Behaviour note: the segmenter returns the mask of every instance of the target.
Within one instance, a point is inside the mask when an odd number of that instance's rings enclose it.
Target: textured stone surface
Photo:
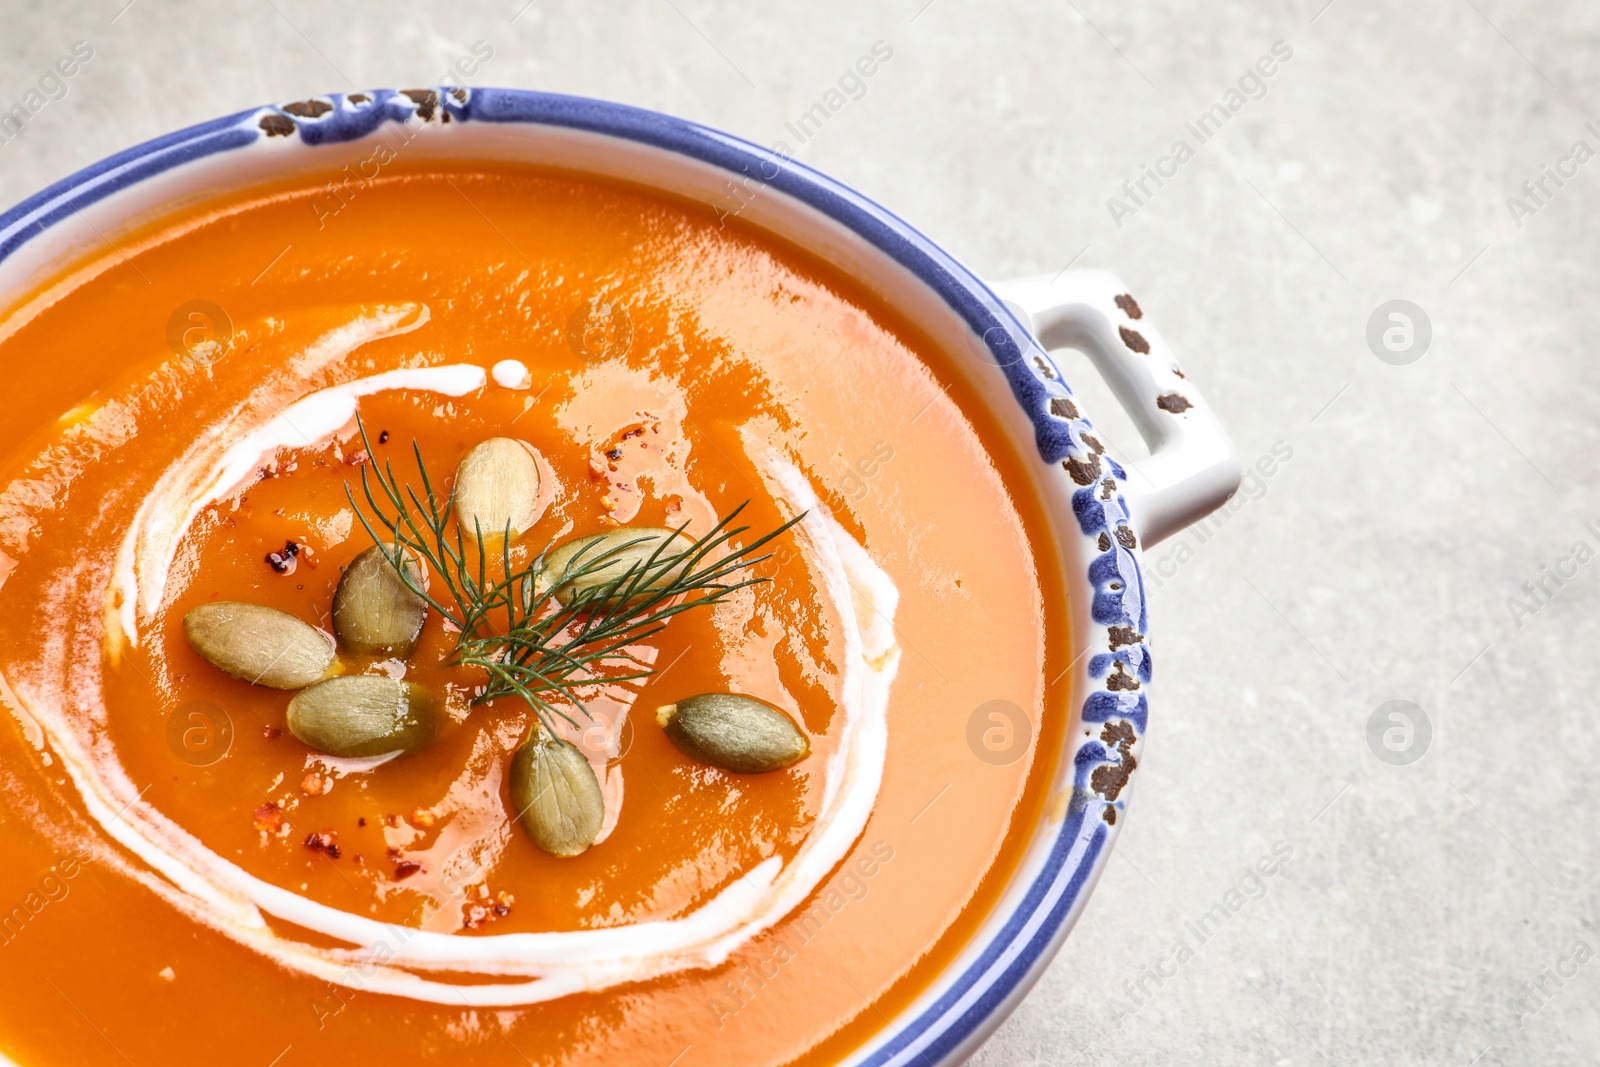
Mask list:
[[[91,5],[0,4],[0,101],[17,101],[80,38],[96,49],[91,62],[0,151],[0,200],[10,202],[118,148],[230,110],[319,91],[436,81],[481,39],[495,54],[472,81],[582,93],[656,107],[771,144],[880,38],[895,56],[797,155],[874,196],[993,278],[1058,270],[1071,260],[1120,272],[1230,426],[1247,462],[1281,442],[1294,453],[1205,544],[1191,534],[1155,548],[1151,561],[1171,574],[1153,594],[1158,698],[1126,833],[1077,930],[1036,991],[973,1062],[983,1065],[1593,1063],[1600,1055],[1600,962],[1514,1007],[1580,940],[1600,950],[1600,834],[1595,833],[1600,563],[1590,563],[1519,621],[1507,603],[1582,540],[1599,551],[1600,365],[1592,353],[1600,162],[1590,162],[1517,224],[1506,201],[1581,138],[1597,149],[1600,11],[1583,3],[1460,0],[1191,4],[897,2],[805,4],[767,13],[747,4],[680,0],[594,5],[552,0],[395,7],[282,1],[223,4],[107,0]],[[1407,367],[1380,362],[1364,340],[1368,315],[1394,297],[1416,301],[1432,320],[1431,350]],[[1407,767],[1380,761],[1367,745],[1368,718],[1391,698],[1418,703],[1433,726],[1427,755]],[[1294,56],[1206,143],[1184,129],[1281,39]],[[1194,150],[1175,175],[1116,225],[1106,202],[1184,137]],[[1233,888],[1252,895],[1203,942],[1187,930]],[[1085,385],[1089,409],[1124,456],[1133,436]],[[1293,855],[1258,891],[1248,872],[1278,841]]]

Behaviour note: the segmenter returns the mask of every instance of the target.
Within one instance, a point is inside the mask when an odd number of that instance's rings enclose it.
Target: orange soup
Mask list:
[[[125,235],[25,298],[0,325],[7,390],[0,502],[3,816],[0,820],[0,1047],[19,1063],[824,1064],[848,1054],[915,998],[965,944],[1015,866],[1026,832],[1043,814],[1067,716],[1065,590],[1029,474],[949,363],[956,344],[925,336],[838,272],[756,230],[645,190],[563,174],[491,165],[389,169],[330,216],[312,183],[259,189]],[[979,758],[967,740],[974,709],[1000,699],[1021,707],[1034,727],[1011,759]],[[418,623],[396,640],[365,641],[360,626],[405,617]],[[591,543],[613,569],[556,564]]]

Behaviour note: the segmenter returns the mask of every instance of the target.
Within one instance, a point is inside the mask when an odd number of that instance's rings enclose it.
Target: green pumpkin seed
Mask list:
[[[457,468],[454,486],[454,506],[463,530],[486,540],[504,537],[508,529],[513,537],[532,526],[540,482],[539,474],[532,450],[520,441],[501,437],[482,442],[469,451]]]
[[[427,745],[436,735],[441,718],[438,700],[429,691],[418,684],[377,675],[351,675],[328,679],[302,691],[290,701],[287,713],[288,730],[311,749],[337,757],[355,758],[414,752]]]
[[[658,709],[657,719],[669,739],[686,755],[722,769],[742,773],[768,772],[789,766],[810,754],[809,740],[786,715],[752,698],[735,694],[716,693],[693,696]]]
[[[642,581],[636,592],[641,593],[668,586],[681,577],[690,565],[687,559],[664,569],[674,556],[690,548],[694,542],[686,535],[666,528],[621,527],[566,542],[549,551],[535,589],[541,593],[553,586],[556,599],[565,606],[577,596],[599,589],[623,578],[631,568],[649,565],[653,572],[648,583]],[[675,543],[662,548],[671,539]]]
[[[409,657],[414,650],[427,614],[427,603],[406,585],[383,548],[375,545],[357,555],[348,565],[335,590],[332,605],[332,627],[342,650],[358,654],[389,654],[403,659]],[[421,572],[413,554],[405,556],[407,574],[420,585]]]
[[[183,620],[184,635],[193,649],[216,668],[244,681],[276,689],[298,689],[321,679],[334,659],[334,648],[324,633],[293,616],[264,606],[239,602],[215,602],[199,606],[188,613]]]
[[[512,760],[510,774],[510,797],[518,818],[534,844],[556,857],[573,857],[587,850],[599,835],[604,819],[604,803],[600,785],[591,764],[575,746],[536,727],[535,736],[519,747]]]

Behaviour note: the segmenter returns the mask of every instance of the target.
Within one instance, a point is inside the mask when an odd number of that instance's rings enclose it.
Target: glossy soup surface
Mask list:
[[[766,1064],[830,1062],[884,1026],[962,946],[1016,861],[1022,832],[1042,814],[1066,716],[1065,593],[1023,465],[945,365],[950,355],[827,267],[703,207],[573,176],[484,166],[422,171],[393,166],[332,215],[313,184],[260,191],[127,235],[17,304],[0,324],[0,361],[7,375],[0,499],[0,670],[8,712],[0,729],[0,907],[0,1046],[20,1064],[152,1063]],[[732,952],[727,961],[532,1004],[487,1008],[434,1003],[317,977],[273,959],[173,904],[148,862],[114,842],[106,814],[90,811],[36,711],[48,704],[117,765],[145,804],[247,875],[333,909],[455,937],[614,929],[689,915],[770,856],[789,862],[814,833],[841,727],[841,618],[791,536],[757,572],[771,581],[672,622],[637,648],[657,673],[593,691],[594,730],[613,730],[621,805],[611,834],[579,858],[557,859],[536,849],[509,816],[507,761],[533,722],[518,700],[469,706],[477,675],[444,664],[455,638],[431,615],[406,676],[449,696],[450,721],[431,748],[370,769],[322,760],[283,729],[288,694],[221,675],[185,644],[183,614],[210,600],[256,601],[326,629],[340,568],[371,543],[348,497],[366,464],[386,462],[414,483],[413,441],[443,486],[468,448],[494,435],[526,440],[544,460],[549,504],[517,551],[624,524],[705,528],[745,501],[746,540],[793,516],[760,457],[782,456],[898,590],[883,776],[864,831],[801,907]],[[509,360],[528,368],[457,397],[402,387],[359,400],[372,454],[348,431],[285,448],[184,528],[160,603],[139,616],[136,643],[115,639],[117,550],[141,503],[184,450],[227,419],[262,418],[311,392],[391,370]],[[653,709],[697,692],[747,692],[787,712],[810,738],[812,754],[787,771],[733,775],[690,760],[665,738]],[[993,700],[1023,709],[1032,739],[986,736],[984,759],[968,743],[973,712]],[[270,918],[273,935],[327,948],[330,938]],[[377,317],[391,328],[350,346],[350,326]],[[287,574],[266,559],[289,541],[300,548]],[[342,670],[382,669],[347,657]]]

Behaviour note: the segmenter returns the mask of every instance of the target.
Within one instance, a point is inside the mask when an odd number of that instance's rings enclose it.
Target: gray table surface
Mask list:
[[[643,104],[771,144],[880,39],[894,56],[798,155],[889,206],[990,278],[1056,271],[1072,261],[1121,273],[1176,346],[1250,461],[1279,447],[1293,452],[1209,541],[1188,534],[1153,550],[1151,561],[1170,575],[1153,593],[1159,692],[1127,832],[1077,929],[1036,990],[973,1061],[977,1064],[1562,1064],[1600,1061],[1600,832],[1596,828],[1600,604],[1600,451],[1600,363],[1593,351],[1600,170],[1574,143],[1599,151],[1600,8],[1570,0],[1351,0],[1208,4],[930,0],[756,6],[709,0],[520,0],[422,5],[113,0],[67,5],[4,0],[0,15],[0,102],[19,100],[78,39],[95,56],[0,154],[0,200],[8,204],[116,149],[224,112],[319,91],[436,82],[480,40],[494,52],[469,83],[541,88]],[[1431,345],[1406,366],[1380,361],[1365,337],[1372,312],[1397,297],[1416,302],[1432,324]],[[1203,143],[1186,129],[1282,40],[1293,54]],[[1417,705],[1407,765],[1381,760],[1368,723],[1392,699]],[[1184,138],[1194,153],[1136,202],[1122,189]],[[1233,890],[1245,900],[1203,943],[1190,927]],[[1137,444],[1084,383],[1094,412],[1123,449]],[[1291,856],[1270,878],[1250,874],[1276,843]],[[1576,175],[1523,192],[1548,167]]]

